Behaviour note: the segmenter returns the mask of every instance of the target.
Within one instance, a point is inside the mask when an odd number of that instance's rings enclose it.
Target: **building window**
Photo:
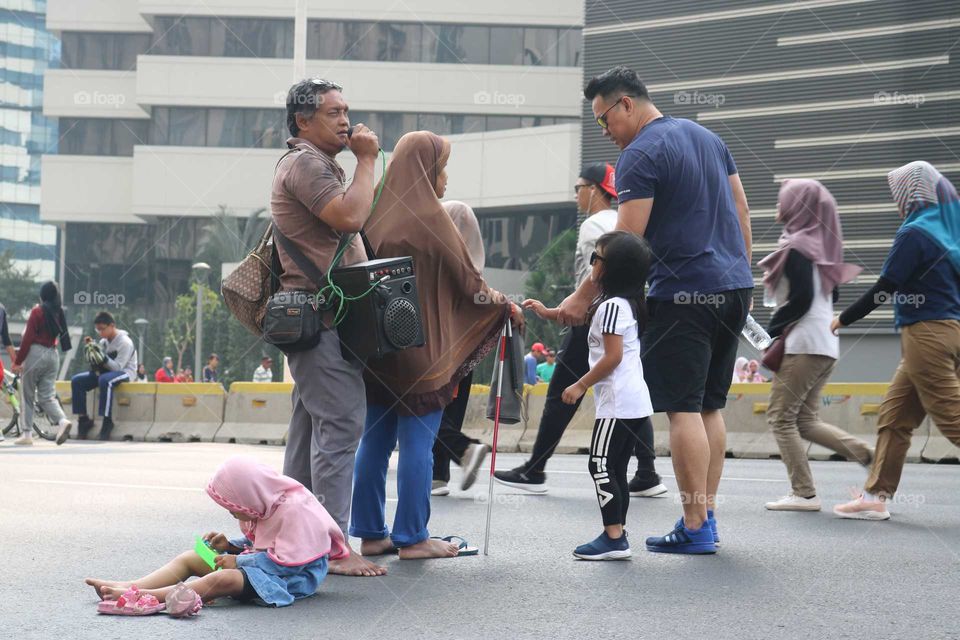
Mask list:
[[[71,155],[133,156],[133,146],[147,143],[149,122],[145,120],[125,119],[60,118],[61,134],[58,153]]]
[[[526,27],[524,32],[522,64],[536,66],[558,66],[558,30],[554,28],[542,28]]]
[[[151,42],[151,34],[142,33],[104,33],[64,32],[62,36],[62,67],[68,69],[132,70],[136,68],[136,56],[147,53]]]
[[[478,64],[488,64],[490,60],[490,28],[483,26],[433,25],[424,25],[423,48],[422,62]]]
[[[154,43],[151,49],[151,53],[162,55],[186,55],[203,56],[210,55],[210,19],[201,17],[165,16],[157,16],[154,20]]]
[[[524,29],[519,27],[491,27],[491,52],[490,63],[504,65],[519,65],[523,63]]]
[[[580,28],[569,28],[571,29],[560,28],[558,36],[558,62],[559,66],[573,67],[581,67],[582,35]]]
[[[135,145],[202,147],[282,149],[288,136],[285,111],[276,109],[204,108],[186,107],[153,107],[150,120],[126,119],[60,118],[60,153],[74,155],[132,156]],[[384,150],[392,151],[401,136],[410,131],[429,130],[441,136],[554,124],[579,122],[578,118],[564,118],[548,116],[489,116],[469,114],[422,114],[403,112],[380,112],[350,111],[351,124],[363,123],[376,132]]]
[[[151,52],[160,55],[277,58],[293,58],[293,20],[240,18],[157,16],[154,20],[154,42]]]

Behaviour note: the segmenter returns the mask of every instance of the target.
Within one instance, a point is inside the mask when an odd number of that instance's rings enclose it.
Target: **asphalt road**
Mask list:
[[[550,463],[549,495],[536,497],[497,486],[489,556],[423,561],[386,560],[390,574],[384,578],[329,577],[316,596],[280,610],[228,603],[208,607],[196,619],[98,617],[94,591],[82,583],[83,577],[130,578],[146,573],[192,545],[193,535],[213,529],[234,533],[237,523],[201,491],[219,462],[233,453],[249,453],[280,467],[281,448],[207,444],[94,443],[19,449],[0,443],[0,535],[7,560],[0,581],[0,635],[4,638],[250,638],[283,640],[305,638],[476,638],[504,640],[523,638],[870,638],[960,638],[960,466],[908,465],[891,522],[876,523],[838,520],[828,510],[864,480],[864,471],[853,463],[815,462],[812,467],[827,509],[820,513],[770,513],[761,506],[789,490],[779,461],[728,460],[718,515],[723,547],[716,556],[692,557],[653,555],[641,549],[644,536],[665,533],[680,514],[669,459],[657,460],[672,497],[632,501],[628,522],[635,550],[631,561],[596,563],[573,560],[571,549],[600,533],[599,515],[583,456],[558,456]],[[432,535],[458,534],[482,545],[487,487],[485,476],[471,491],[433,499]],[[497,468],[516,465],[520,455],[500,455]],[[387,494],[396,495],[392,473]]]

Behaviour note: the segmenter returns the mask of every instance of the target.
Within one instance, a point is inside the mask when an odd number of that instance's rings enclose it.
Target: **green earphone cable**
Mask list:
[[[336,306],[334,317],[334,326],[338,326],[345,317],[347,303],[359,300],[370,294],[384,279],[381,279],[372,284],[366,291],[357,296],[347,296],[343,291],[333,280],[332,273],[342,256],[353,242],[355,233],[351,233],[346,241],[336,254],[331,262],[326,275],[327,284],[317,292],[317,297],[332,301],[331,307]],[[379,154],[381,159],[383,176],[379,185],[370,209],[372,213],[380,198],[386,179],[386,163],[385,154],[381,148]]]

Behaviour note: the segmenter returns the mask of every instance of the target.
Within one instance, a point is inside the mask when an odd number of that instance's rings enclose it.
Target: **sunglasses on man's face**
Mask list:
[[[594,250],[591,254],[589,262],[590,266],[592,266],[598,261],[604,261],[604,257],[600,255]]]
[[[621,96],[613,105],[603,112],[600,116],[596,118],[596,121],[602,129],[608,129],[608,122],[606,118],[607,114],[615,108],[622,103],[623,99],[628,96]]]

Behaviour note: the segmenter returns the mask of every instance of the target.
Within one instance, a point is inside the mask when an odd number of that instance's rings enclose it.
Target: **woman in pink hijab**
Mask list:
[[[807,457],[808,440],[867,466],[871,461],[874,451],[867,443],[819,419],[820,394],[832,372],[839,354],[839,340],[830,327],[833,317],[833,305],[839,297],[837,286],[855,278],[862,268],[843,262],[842,230],[835,200],[828,190],[816,180],[785,180],[780,189],[777,220],[785,225],[777,249],[758,263],[764,270],[765,304],[777,307],[767,329],[772,337],[784,336],[784,355],[780,369],[773,377],[767,420],[776,438],[793,489],[787,497],[766,504],[767,509],[777,511],[820,511],[821,503],[816,491]]]
[[[209,547],[218,552],[215,571],[194,551],[186,551],[152,573],[133,581],[86,580],[104,600],[117,600],[133,591],[139,596],[154,597],[161,603],[183,581],[195,575],[201,578],[187,583],[205,603],[219,597],[231,597],[243,601],[257,600],[270,606],[288,606],[298,599],[313,595],[327,574],[328,560],[346,557],[349,553],[340,528],[311,492],[300,483],[247,456],[236,456],[228,460],[219,468],[206,488],[207,495],[239,521],[242,537],[230,540],[223,533],[209,532],[203,537]]]

